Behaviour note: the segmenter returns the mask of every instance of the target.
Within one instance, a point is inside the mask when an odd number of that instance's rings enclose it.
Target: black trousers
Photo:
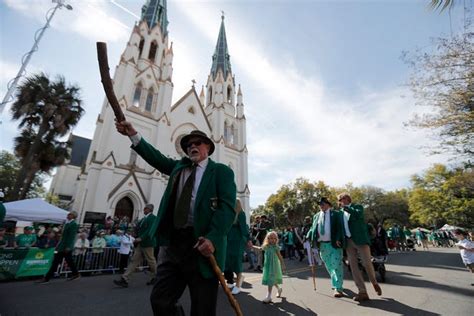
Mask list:
[[[119,273],[123,273],[128,264],[130,254],[120,254],[119,270],[121,272]]]
[[[160,258],[156,273],[157,279],[151,294],[150,299],[154,315],[174,316],[180,313],[177,304],[185,289],[188,285],[191,298],[191,316],[216,316],[216,310],[218,283],[217,277],[213,277],[209,279],[203,278],[199,270],[198,263],[198,259],[200,255],[193,247],[196,241],[194,237],[192,229],[184,229],[174,232],[169,246],[161,247],[160,252]]]
[[[50,280],[54,273],[62,262],[63,258],[67,261],[66,262],[71,270],[73,275],[77,275],[78,271],[75,263],[72,257],[72,251],[61,251],[63,252],[58,252],[54,257],[51,267],[45,277],[46,280]]]
[[[224,271],[224,276],[228,284],[233,284],[234,282],[234,275],[233,271],[227,270]]]

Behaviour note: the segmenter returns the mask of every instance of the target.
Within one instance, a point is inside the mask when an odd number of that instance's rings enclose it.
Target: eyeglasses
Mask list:
[[[193,145],[197,146],[196,147],[200,146],[203,142],[202,140],[195,140],[197,141],[192,141],[188,142],[187,147],[188,148],[189,148]]]

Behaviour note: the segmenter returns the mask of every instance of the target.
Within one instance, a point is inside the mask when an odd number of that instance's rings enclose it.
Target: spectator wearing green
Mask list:
[[[15,248],[28,248],[36,246],[37,238],[35,234],[32,234],[34,230],[32,226],[28,226],[24,228],[24,233],[17,236],[15,240]]]

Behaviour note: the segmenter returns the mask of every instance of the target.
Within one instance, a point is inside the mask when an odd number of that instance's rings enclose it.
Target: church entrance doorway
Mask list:
[[[117,217],[121,219],[126,216],[126,218],[127,216],[129,221],[134,218],[133,217],[133,204],[132,200],[128,197],[123,197],[125,198],[120,199],[117,204],[115,210],[115,214],[113,215]]]

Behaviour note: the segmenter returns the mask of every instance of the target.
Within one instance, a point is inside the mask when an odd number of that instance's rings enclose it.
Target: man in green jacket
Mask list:
[[[214,143],[201,131],[193,131],[181,138],[180,145],[188,157],[176,160],[167,157],[143,139],[136,131],[130,122],[124,121],[115,124],[118,132],[131,138],[133,149],[146,161],[160,172],[170,177],[161,201],[158,213],[151,233],[155,233],[160,242],[160,260],[157,270],[157,279],[150,297],[154,315],[175,315],[177,311],[177,302],[188,285],[191,298],[191,315],[216,315],[218,280],[206,258],[213,254],[219,266],[223,269],[226,255],[227,235],[235,218],[236,188],[233,171],[226,165],[214,162],[209,157],[215,149]]]
[[[134,242],[135,246],[133,257],[121,279],[112,281],[117,285],[124,287],[128,287],[128,282],[132,273],[134,273],[139,264],[142,262],[143,258],[146,259],[150,269],[151,274],[151,278],[147,283],[147,285],[151,285],[155,282],[157,263],[154,254],[154,248],[156,245],[156,238],[154,238],[154,232],[152,232],[153,227],[156,217],[153,213],[154,205],[152,204],[147,204],[144,209],[145,216],[138,222],[138,235]]]
[[[342,212],[332,209],[332,204],[327,198],[323,197],[319,203],[321,211],[314,215],[313,224],[308,234],[310,240],[314,243],[318,243],[320,251],[321,257],[331,278],[331,282],[334,293],[334,297],[343,297],[343,265],[342,261],[343,253],[343,248],[345,245],[345,238],[343,217]]]
[[[47,274],[38,282],[42,284],[47,284],[50,280],[54,273],[62,262],[64,257],[67,264],[72,271],[72,275],[69,280],[79,279],[80,275],[77,269],[74,261],[72,257],[72,252],[73,252],[78,229],[78,225],[76,222],[77,212],[73,211],[68,213],[66,223],[64,224],[61,239],[56,248],[57,252],[54,257],[53,262]]]
[[[345,212],[349,215],[348,226],[351,237],[347,239],[347,247],[346,249],[351,270],[353,278],[359,292],[354,298],[355,301],[364,301],[369,300],[363,277],[358,265],[358,257],[360,256],[362,263],[373,286],[378,296],[382,295],[382,291],[376,279],[375,274],[371,260],[370,245],[370,240],[367,226],[364,215],[363,205],[353,204],[350,195],[347,193],[342,193],[338,195],[338,201],[342,207],[341,211]]]

